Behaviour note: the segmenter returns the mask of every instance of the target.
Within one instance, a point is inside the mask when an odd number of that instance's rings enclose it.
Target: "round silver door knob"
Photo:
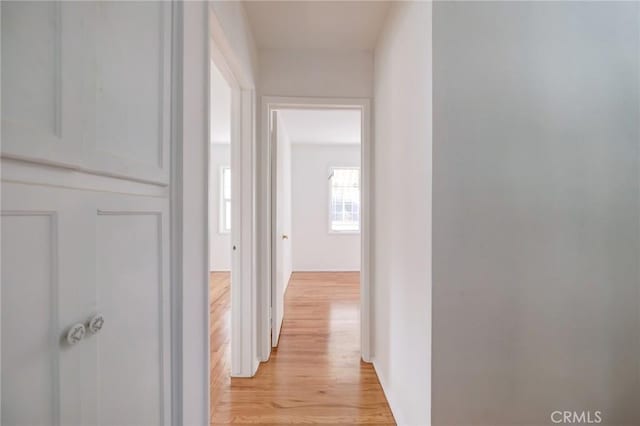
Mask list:
[[[103,315],[99,314],[91,318],[90,322],[89,323],[89,329],[92,333],[96,333],[100,331],[102,328],[104,324],[104,319]]]
[[[66,340],[70,345],[74,345],[79,342],[83,339],[86,331],[85,326],[79,323],[71,326],[67,333]]]

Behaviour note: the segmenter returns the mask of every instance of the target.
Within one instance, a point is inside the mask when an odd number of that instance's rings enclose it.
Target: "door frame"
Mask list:
[[[259,272],[263,280],[259,293],[259,306],[258,329],[261,361],[267,361],[271,353],[271,337],[272,321],[269,317],[271,306],[271,295],[273,283],[273,241],[275,229],[274,223],[273,204],[275,190],[271,184],[273,176],[275,144],[271,137],[272,114],[273,110],[300,109],[336,109],[359,110],[361,114],[361,143],[360,148],[361,168],[361,239],[360,296],[360,315],[361,359],[366,362],[371,362],[372,356],[371,338],[372,304],[371,284],[372,280],[371,257],[371,246],[372,194],[371,190],[372,176],[371,103],[370,98],[336,98],[263,96],[261,100],[261,125],[262,145],[260,161],[262,174],[261,176],[262,210],[265,214],[260,217],[260,224],[261,243],[259,249],[264,255],[259,257]]]
[[[255,279],[252,266],[255,253],[255,246],[253,239],[255,219],[254,197],[254,162],[255,152],[253,115],[255,92],[238,63],[237,59],[213,10],[209,6],[209,55],[208,68],[215,64],[231,88],[231,122],[230,159],[232,195],[231,204],[231,278],[230,282],[231,306],[231,333],[230,337],[231,355],[231,377],[252,377],[259,366],[254,354],[255,308],[251,296],[255,288]],[[207,92],[207,115],[209,123],[208,132],[209,136],[207,166],[209,173],[218,171],[211,169],[209,162],[211,151],[211,86]],[[209,310],[209,279],[206,285],[207,303],[207,355],[210,349]],[[210,233],[207,229],[207,261],[209,258]],[[211,368],[209,354],[207,358],[207,377]],[[207,221],[212,216],[207,204]],[[207,193],[209,198],[210,191],[208,178],[207,183]],[[211,78],[210,68],[207,77]]]
[[[209,79],[208,104],[210,108],[214,96],[211,82],[212,74],[212,67],[216,67],[230,88],[230,146],[229,167],[231,171],[231,193],[240,194],[242,190],[242,179],[237,175],[241,173],[242,161],[240,145],[242,132],[241,112],[242,90],[222,51],[212,36],[209,47],[210,52],[209,65]],[[235,314],[242,309],[241,300],[238,296],[238,288],[242,282],[242,276],[240,252],[237,248],[241,237],[241,225],[242,221],[241,202],[237,197],[231,197],[231,220],[232,226],[230,232],[230,272],[231,316],[230,336],[231,354],[231,371],[232,375],[241,373],[241,366],[242,316]],[[208,174],[207,189],[208,197],[207,204],[208,208],[207,259],[210,263],[212,233],[218,232],[219,224],[212,222],[213,209],[219,209],[221,193],[218,198],[212,198],[212,189],[210,185],[214,174],[220,175],[220,169],[214,169],[212,163],[213,147],[212,130],[215,125],[212,121],[211,110],[209,108],[208,145]],[[210,311],[211,294],[208,284],[206,291]],[[207,341],[207,346],[210,351],[210,336]],[[212,368],[209,359],[208,372]],[[213,330],[208,330],[209,337]],[[209,264],[209,275],[211,269]]]
[[[255,170],[255,88],[250,71],[243,68],[210,2],[187,2],[173,1],[172,6],[172,127],[170,196],[171,214],[171,268],[172,284],[171,301],[172,347],[172,424],[183,425],[208,424],[211,418],[210,398],[209,259],[208,233],[209,223],[209,185],[208,181],[209,159],[210,84],[211,44],[215,43],[235,77],[240,87],[241,130],[243,190],[241,195],[243,223],[234,225],[242,227],[240,253],[244,274],[240,290],[243,296],[235,299],[241,306],[241,315],[248,311],[247,323],[239,331],[242,337],[234,341],[242,347],[232,353],[241,366],[238,376],[253,376],[258,366],[255,319],[256,303],[256,275],[251,267],[255,262]]]

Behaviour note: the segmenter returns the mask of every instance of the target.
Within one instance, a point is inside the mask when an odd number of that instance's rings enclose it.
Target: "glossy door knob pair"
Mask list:
[[[104,324],[104,318],[100,313],[91,318],[88,323],[86,328],[84,324],[80,323],[75,324],[69,328],[66,338],[68,344],[74,345],[81,341],[84,337],[87,331],[87,327],[90,332],[94,334],[100,331]]]

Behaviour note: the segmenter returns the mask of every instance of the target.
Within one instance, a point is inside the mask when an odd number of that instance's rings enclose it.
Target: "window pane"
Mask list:
[[[331,170],[330,181],[331,198],[329,208],[329,215],[331,223],[331,230],[339,232],[355,231],[359,231],[360,193],[359,183],[360,177],[360,172],[358,168],[335,168]]]
[[[230,199],[231,197],[231,175],[230,168],[226,167],[222,169],[223,194],[223,198],[226,199]]]
[[[225,231],[230,231],[231,229],[231,202],[226,200],[225,205],[225,222],[224,220]]]
[[[221,168],[220,173],[220,187],[219,222],[220,232],[230,232],[231,210],[231,172],[229,166]]]

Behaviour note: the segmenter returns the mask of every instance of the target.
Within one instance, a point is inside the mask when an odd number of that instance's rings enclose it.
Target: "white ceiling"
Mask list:
[[[255,40],[259,48],[282,49],[286,48],[297,49],[309,48],[314,49],[354,49],[371,50],[375,47],[376,39],[385,19],[389,5],[388,1],[246,1],[245,5]]]
[[[292,143],[325,144],[349,144],[360,143],[361,137],[361,132],[360,111],[356,110],[283,110],[279,112],[278,118],[281,120]]]
[[[231,90],[229,85],[213,62],[211,68],[212,72],[211,87],[212,92],[211,119],[211,143],[230,143],[231,113]]]

